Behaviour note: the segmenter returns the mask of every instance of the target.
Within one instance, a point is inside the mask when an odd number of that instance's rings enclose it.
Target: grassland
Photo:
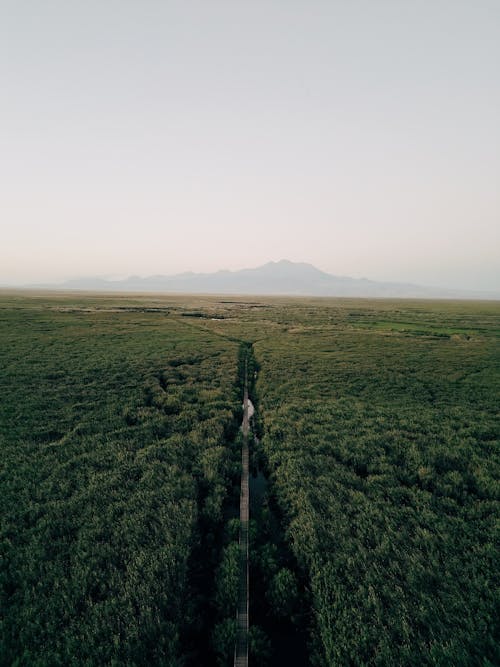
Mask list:
[[[309,661],[316,665],[498,665],[498,551],[499,489],[500,304],[490,303],[309,299],[231,298],[13,293],[0,297],[1,426],[2,663],[22,665],[105,664],[230,664],[232,604],[235,598],[235,524],[230,518],[239,461],[237,429],[241,381],[241,341],[248,341],[258,375],[250,390],[257,408],[255,460],[268,478],[262,509],[255,511],[251,530],[254,586],[265,603],[254,605],[253,664],[281,664],[275,641],[287,621],[309,636]]]
[[[238,427],[239,398],[236,388],[238,344],[194,328],[181,317],[170,318],[167,310],[147,312],[127,300],[127,311],[103,301],[47,299],[4,299],[1,311],[1,394],[0,411],[2,462],[0,499],[2,522],[2,664],[36,665],[127,664],[179,664],[191,656],[203,591],[192,589],[200,575],[198,565],[189,561],[202,548],[205,562],[215,565],[212,537],[223,519],[223,504],[238,469],[239,453],[230,447]]]
[[[499,368],[498,311],[489,306],[454,304],[398,304],[391,313],[385,303],[384,327],[376,305],[342,312],[344,325],[329,321],[326,308],[322,326],[310,315],[298,327],[299,313],[289,319],[293,328],[254,345],[262,370],[259,383],[262,417],[266,426],[265,447],[276,494],[287,517],[288,534],[300,566],[307,572],[312,594],[314,644],[313,657],[317,665],[365,664],[388,665],[485,665],[498,663],[496,532],[498,525],[498,428]]]

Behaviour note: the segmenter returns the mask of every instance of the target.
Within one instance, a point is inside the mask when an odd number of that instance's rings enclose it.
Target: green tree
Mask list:
[[[295,574],[287,568],[281,568],[274,576],[271,581],[267,594],[267,598],[275,614],[280,617],[285,618],[291,618],[298,599],[298,583]]]
[[[237,632],[237,623],[235,618],[227,618],[215,626],[212,636],[212,645],[214,650],[217,655],[217,660],[219,667],[224,667],[232,665],[233,661]]]

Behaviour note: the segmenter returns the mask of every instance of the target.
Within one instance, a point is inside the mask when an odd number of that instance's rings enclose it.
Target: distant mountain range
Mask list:
[[[260,267],[235,271],[220,271],[213,273],[194,273],[190,272],[173,275],[157,275],[146,277],[132,276],[122,280],[111,280],[99,278],[85,278],[69,281],[56,285],[37,285],[38,288],[55,289],[71,289],[92,291],[155,292],[217,294],[286,295],[305,296],[374,297],[401,298],[443,298],[500,299],[500,293],[456,290],[426,287],[403,283],[381,282],[337,276],[324,272],[307,263],[297,263],[284,260],[277,262],[270,262]]]

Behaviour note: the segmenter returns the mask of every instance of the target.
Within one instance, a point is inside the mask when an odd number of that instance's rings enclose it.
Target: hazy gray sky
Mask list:
[[[93,274],[124,275],[241,268],[283,258],[309,262],[331,273],[477,289],[500,289],[500,0],[84,0],[0,0],[0,283],[47,281]]]

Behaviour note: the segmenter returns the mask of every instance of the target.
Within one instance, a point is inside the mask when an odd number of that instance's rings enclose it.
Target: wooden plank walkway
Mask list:
[[[248,640],[249,618],[249,545],[248,533],[249,515],[249,450],[248,446],[249,424],[249,405],[247,379],[247,367],[245,363],[245,378],[243,407],[244,411],[242,427],[243,434],[241,487],[240,504],[240,532],[239,536],[240,556],[240,570],[239,599],[237,613],[238,634],[235,647],[234,662],[234,667],[248,667]]]

